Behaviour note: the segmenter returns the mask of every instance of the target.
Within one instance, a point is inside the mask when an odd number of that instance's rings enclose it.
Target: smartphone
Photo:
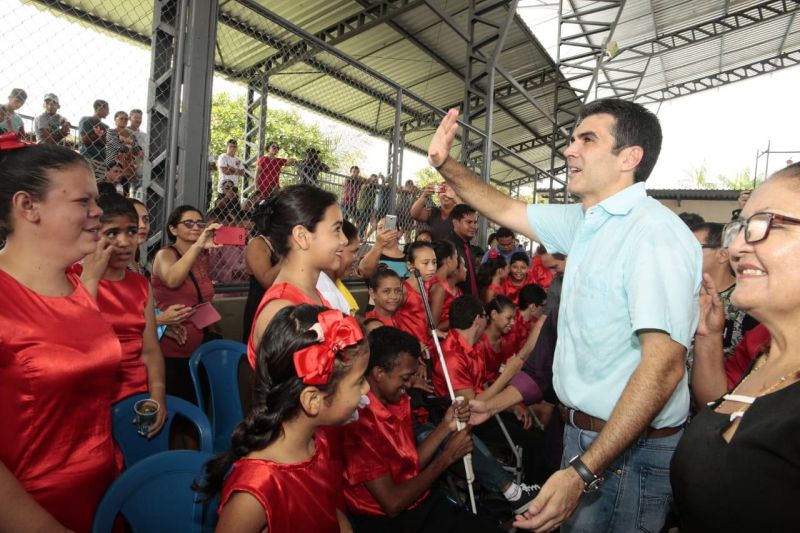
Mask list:
[[[157,340],[161,340],[167,328],[167,325],[163,324],[165,325],[157,325]],[[162,311],[159,309],[154,309],[154,314],[156,315],[161,314]]]
[[[446,184],[437,184],[435,185],[434,186],[434,193],[439,194],[446,192],[447,189]]]
[[[386,215],[384,219],[384,230],[397,230],[397,215]]]
[[[241,246],[246,246],[246,230],[242,228],[228,226],[224,226],[215,230],[213,240],[214,244],[222,245]]]

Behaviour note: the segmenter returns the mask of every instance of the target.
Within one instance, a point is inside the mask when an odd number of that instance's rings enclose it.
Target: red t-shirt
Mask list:
[[[394,315],[394,319],[398,328],[409,333],[419,339],[426,349],[433,351],[433,341],[429,327],[426,311],[421,296],[412,286],[408,281],[404,281],[406,298],[404,302]]]
[[[247,350],[248,360],[252,368],[255,368],[257,353],[253,335],[259,315],[270,302],[276,300],[288,300],[294,305],[304,304],[319,305],[310,298],[302,291],[296,287],[286,282],[282,282],[273,285],[266,291],[255,313],[247,345]],[[322,304],[322,306],[330,308],[331,306],[318,290],[316,293]]]
[[[343,427],[344,471],[344,494],[348,511],[357,515],[385,516],[383,509],[367,488],[365,482],[386,476],[390,476],[394,483],[398,485],[416,477],[420,472],[419,458],[413,428],[410,399],[407,395],[397,404],[382,404],[372,392],[368,392],[370,404],[359,411],[359,420]],[[413,509],[429,497],[427,491],[408,508]]]
[[[364,315],[368,319],[374,318],[379,320],[386,326],[398,328],[397,324],[393,317],[386,317],[375,310],[371,310]]]
[[[476,344],[474,349],[476,358],[482,360],[485,367],[485,373],[486,381],[490,383],[495,381],[499,375],[499,369],[514,352],[509,352],[504,349],[502,342],[500,343],[500,347],[497,351],[493,348],[488,336],[484,333]]]
[[[549,288],[550,285],[555,276],[551,271],[544,266],[541,259],[538,255],[534,255],[531,264],[525,284],[536,284],[545,289]]]
[[[339,528],[336,510],[343,508],[341,492],[341,463],[330,460],[330,448],[325,434],[318,431],[315,435],[315,454],[308,460],[300,463],[286,464],[260,459],[244,458],[236,461],[224,484],[220,506],[220,511],[235,492],[245,492],[256,498],[263,507],[269,533],[285,533],[301,531],[338,532]]]
[[[461,389],[472,389],[476,395],[483,391],[486,380],[486,369],[483,361],[458,330],[451,329],[441,346],[454,392]],[[449,396],[440,361],[438,357],[432,357],[432,382],[436,395],[442,397]]]
[[[256,179],[258,191],[262,196],[266,197],[280,189],[279,178],[282,167],[288,163],[288,159],[267,157],[267,156],[258,157],[257,164],[257,174]]]

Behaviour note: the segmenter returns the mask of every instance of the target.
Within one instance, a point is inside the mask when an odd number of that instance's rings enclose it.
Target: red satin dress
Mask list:
[[[340,532],[336,509],[343,509],[341,464],[337,461],[330,461],[330,448],[325,434],[318,431],[315,435],[315,454],[307,461],[291,464],[283,464],[261,459],[243,458],[235,462],[232,470],[224,482],[220,507],[220,513],[234,492],[245,492],[256,498],[263,507],[269,533],[294,533],[305,532],[336,533]]]
[[[126,269],[123,280],[101,280],[98,288],[97,303],[103,317],[112,327],[120,342],[122,349],[122,360],[118,377],[118,387],[114,402],[136,394],[148,391],[148,378],[147,369],[141,356],[143,345],[143,337],[146,324],[145,313],[150,287],[146,277]],[[82,272],[82,265],[75,265],[74,269],[76,273]]]
[[[0,269],[0,293],[4,295],[5,305],[0,306],[0,419],[3,423],[0,441],[0,459],[31,497],[68,529],[78,532],[89,532],[98,502],[118,473],[111,430],[111,406],[115,391],[115,381],[120,364],[121,350],[117,337],[102,317],[94,300],[74,273],[67,274],[67,278],[75,287],[74,293],[65,297],[43,296],[29,289]]]
[[[247,345],[247,356],[251,367],[255,368],[257,352],[253,339],[253,333],[255,329],[258,318],[263,309],[271,302],[275,300],[288,300],[294,305],[304,304],[315,305],[320,305],[306,295],[303,291],[292,285],[286,282],[282,282],[273,285],[266,291],[255,313]],[[315,291],[323,307],[331,308],[330,304],[322,295],[319,291]]]
[[[409,333],[419,339],[426,349],[432,351],[434,346],[423,301],[421,296],[412,286],[408,281],[404,281],[406,297],[404,302],[394,315],[394,319],[398,328]]]
[[[393,328],[398,328],[397,324],[393,317],[387,317],[379,313],[375,310],[371,310],[365,314],[365,318],[370,319],[374,318],[379,320],[386,326],[395,327]]]
[[[450,307],[454,299],[462,295],[460,289],[456,288],[454,292],[451,289],[448,283],[437,276],[436,276],[424,284],[430,295],[430,288],[435,284],[439,284],[443,287],[445,296],[443,302],[440,318],[440,322],[449,321]]]
[[[526,284],[526,279],[519,285],[514,284],[510,276],[504,280],[502,286],[502,290],[504,295],[513,301],[515,305],[519,305],[519,295],[522,289]]]
[[[499,296],[506,296],[502,285],[490,284],[484,293],[484,299],[485,303],[489,303],[488,293],[490,290],[494,293],[494,297]]]
[[[490,383],[494,382],[499,375],[499,369],[513,353],[509,353],[503,350],[502,345],[499,349],[495,350],[485,332],[475,345],[475,356],[483,361],[485,368],[485,372],[486,380]]]
[[[359,515],[386,516],[384,510],[366,487],[365,482],[386,476],[390,476],[394,483],[399,485],[419,475],[420,471],[419,458],[413,430],[410,399],[406,394],[398,404],[383,404],[373,393],[368,392],[370,404],[359,411],[359,420],[343,426],[344,464],[344,496],[349,512]],[[429,491],[425,491],[408,509],[413,509],[428,497]]]
[[[476,395],[483,391],[486,380],[486,370],[484,361],[477,352],[457,330],[451,329],[441,345],[449,377],[454,391],[465,389],[472,389]],[[437,356],[432,361],[432,371],[431,380],[436,395],[440,397],[449,397],[449,393],[441,364]]]
[[[527,340],[530,333],[536,322],[536,319],[527,320],[526,322],[518,310],[515,315],[515,319],[511,331],[507,334],[501,337],[501,350],[509,355],[515,354],[520,350]]]

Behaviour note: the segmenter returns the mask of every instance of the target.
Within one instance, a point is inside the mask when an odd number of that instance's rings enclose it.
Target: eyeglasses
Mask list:
[[[728,247],[731,245],[743,228],[745,231],[745,243],[752,244],[758,242],[767,238],[772,227],[776,225],[786,224],[793,225],[800,225],[800,219],[793,218],[777,214],[764,212],[753,215],[746,220],[741,219],[728,223],[723,230],[723,246]]]
[[[201,229],[205,228],[207,225],[206,221],[200,220],[183,220],[185,221],[180,221],[179,224],[182,224],[186,226],[186,228],[191,229],[195,227],[196,226]]]

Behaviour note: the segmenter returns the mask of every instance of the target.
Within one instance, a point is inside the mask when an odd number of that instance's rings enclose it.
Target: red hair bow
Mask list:
[[[26,141],[22,141],[14,132],[0,135],[0,151],[10,150],[14,149],[23,148],[31,145],[32,144]]]
[[[364,336],[358,323],[353,317],[345,315],[338,310],[326,310],[318,314],[318,323],[310,328],[317,332],[319,342],[297,351],[293,357],[295,370],[305,385],[325,385],[333,371],[336,355],[349,346],[356,345]]]
[[[499,257],[499,253],[495,249],[491,249],[488,255],[488,259],[493,260]]]

